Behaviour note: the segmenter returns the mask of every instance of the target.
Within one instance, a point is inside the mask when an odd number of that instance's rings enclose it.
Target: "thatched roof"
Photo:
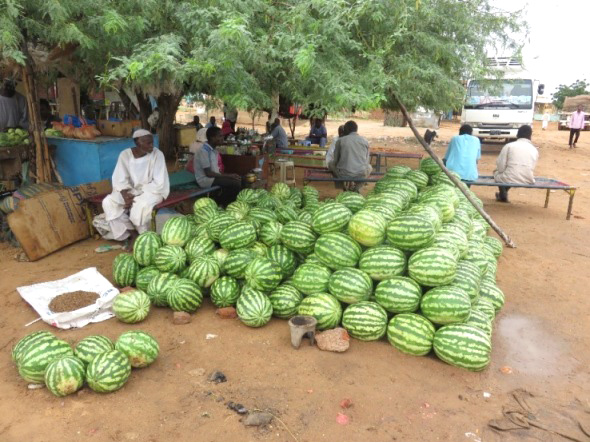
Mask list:
[[[580,95],[573,97],[566,97],[564,102],[563,109],[564,112],[573,112],[577,110],[578,105],[582,105],[586,111],[590,111],[590,95]]]

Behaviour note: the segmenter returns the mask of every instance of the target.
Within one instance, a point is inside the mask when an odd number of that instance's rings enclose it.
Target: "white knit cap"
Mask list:
[[[134,139],[148,135],[153,135],[147,130],[143,129],[139,129],[133,132],[132,138]]]

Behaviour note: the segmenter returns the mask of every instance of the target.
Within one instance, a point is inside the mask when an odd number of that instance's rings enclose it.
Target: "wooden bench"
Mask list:
[[[304,174],[303,181],[304,185],[310,182],[322,182],[345,183],[365,183],[376,182],[381,179],[385,175],[382,173],[374,173],[369,176],[365,178],[349,177],[335,177],[332,172],[326,169],[320,170],[315,170],[305,169]]]
[[[375,172],[380,173],[381,171],[381,160],[384,159],[384,165],[387,169],[387,158],[406,158],[422,160],[423,154],[419,153],[411,153],[399,151],[370,151],[370,159],[375,158]]]
[[[569,194],[569,202],[565,219],[570,221],[574,198],[577,187],[570,185],[559,180],[541,177],[535,177],[535,184],[503,183],[496,182],[493,176],[481,176],[475,181],[465,181],[463,182],[470,186],[485,186],[500,187],[521,188],[542,189],[546,189],[546,196],[544,208],[547,208],[549,203],[550,193],[553,190],[562,190]]]

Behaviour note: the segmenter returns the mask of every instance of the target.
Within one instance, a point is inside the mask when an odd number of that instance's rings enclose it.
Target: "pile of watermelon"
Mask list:
[[[133,368],[140,368],[148,366],[156,359],[159,353],[159,344],[150,334],[140,331],[129,331],[122,333],[114,344],[108,337],[100,335],[89,336],[81,340],[74,348],[48,331],[38,331],[25,336],[12,349],[12,358],[18,369],[20,376],[29,383],[44,384],[55,396],[62,397],[74,393],[82,388],[85,381],[93,391],[104,393],[116,391],[126,383]]]
[[[217,307],[235,306],[240,320],[250,327],[262,327],[273,316],[286,319],[298,314],[315,316],[320,330],[342,325],[356,339],[368,341],[386,337],[393,347],[405,353],[420,356],[433,352],[444,362],[470,370],[483,370],[490,361],[492,322],[504,303],[504,295],[496,284],[497,259],[502,252],[502,242],[488,235],[489,226],[477,211],[431,158],[425,158],[417,171],[401,165],[391,168],[365,197],[355,192],[342,192],[334,199],[320,200],[318,191],[309,185],[300,190],[277,182],[270,191],[245,189],[223,210],[210,198],[201,198],[194,203],[194,214],[172,218],[165,223],[161,236],[150,231],[139,235],[132,254],[119,254],[112,267],[116,284],[137,288],[115,312],[122,321],[134,322],[145,318],[151,304],[189,312],[197,310],[206,294]],[[481,205],[481,201],[471,192],[474,200]]]

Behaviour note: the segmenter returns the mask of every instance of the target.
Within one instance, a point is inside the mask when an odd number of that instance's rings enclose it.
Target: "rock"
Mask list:
[[[350,342],[350,338],[346,330],[342,328],[336,328],[334,329],[324,331],[315,335],[315,339],[318,347],[320,350],[336,352],[344,352],[349,349]]]
[[[225,307],[223,308],[219,308],[214,312],[222,319],[233,319],[237,318],[236,308],[232,307]]]
[[[349,398],[345,398],[340,402],[340,406],[341,408],[346,409],[350,408],[353,404],[352,400]]]
[[[248,411],[242,404],[236,403],[230,401],[227,404],[228,409],[234,410],[236,412],[241,415],[244,415],[249,412]]]
[[[209,375],[208,379],[210,382],[214,382],[217,384],[226,382],[227,380],[226,376],[220,371],[215,371]]]
[[[199,377],[204,375],[205,373],[205,369],[203,368],[197,368],[188,371],[188,374],[195,377]]]
[[[269,424],[273,420],[273,415],[267,412],[252,412],[243,420],[244,426],[264,426]]]
[[[174,312],[173,317],[173,324],[178,325],[182,325],[187,324],[191,322],[191,317],[189,313],[180,311],[181,312]]]

